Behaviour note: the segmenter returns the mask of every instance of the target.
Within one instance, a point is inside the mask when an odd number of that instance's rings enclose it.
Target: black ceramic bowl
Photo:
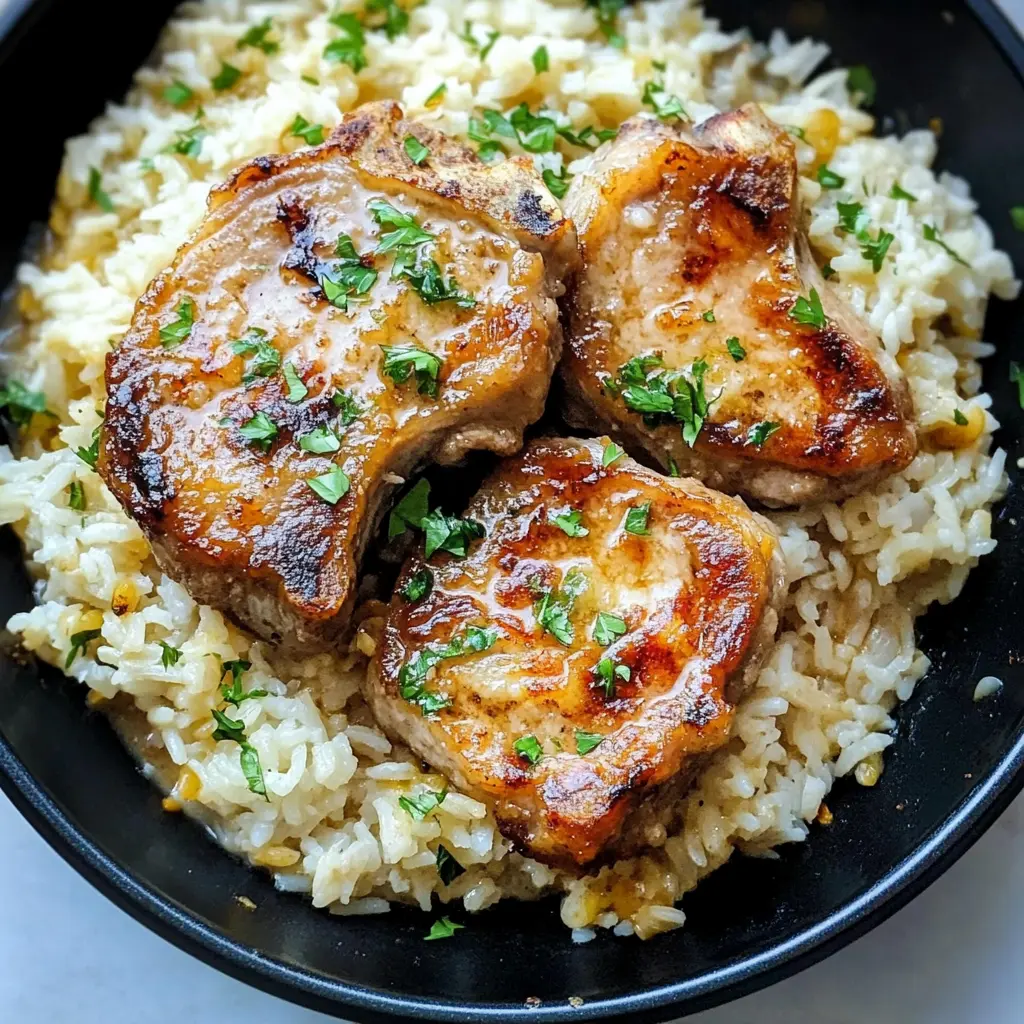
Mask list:
[[[879,784],[871,790],[840,784],[830,801],[836,821],[773,861],[734,859],[685,899],[688,927],[645,943],[606,936],[575,947],[558,919],[556,902],[502,905],[481,915],[449,942],[423,943],[428,918],[412,911],[367,918],[332,918],[298,897],[276,893],[268,879],[222,853],[187,819],[162,813],[159,795],[140,774],[103,718],[85,711],[81,693],[50,668],[0,661],[0,786],[49,842],[103,893],[164,937],[242,980],[331,1014],[367,1021],[407,1017],[451,1021],[552,1021],[602,1018],[663,1019],[709,1006],[757,989],[827,955],[897,910],[966,850],[1024,784],[1024,671],[1009,659],[1022,653],[1021,577],[1024,573],[1024,505],[1016,480],[996,516],[997,554],[983,560],[958,602],[932,611],[922,622],[922,642],[934,666],[899,716],[898,736]],[[886,127],[903,130],[939,117],[944,125],[940,164],[967,177],[999,242],[1024,269],[1024,235],[1013,232],[1008,208],[1023,201],[1024,45],[989,1],[798,0],[771,3],[711,1],[708,7],[730,27],[750,24],[761,38],[780,25],[792,36],[810,34],[830,42],[837,63],[870,65],[878,82],[877,111]],[[13,0],[0,15],[0,94],[12,101],[39,87],[56,96],[12,169],[2,230],[0,281],[8,281],[29,223],[45,220],[64,138],[83,129],[107,99],[122,94],[135,67],[145,59],[172,4]],[[1002,345],[985,370],[1014,477],[1024,423],[1007,370],[1012,355],[1023,356],[1024,303],[993,303],[986,336]],[[0,621],[31,604],[31,594],[16,542],[9,532],[0,539]],[[989,672],[1007,681],[1003,693],[977,706],[971,701],[974,682]],[[258,909],[244,910],[234,896],[249,896]]]

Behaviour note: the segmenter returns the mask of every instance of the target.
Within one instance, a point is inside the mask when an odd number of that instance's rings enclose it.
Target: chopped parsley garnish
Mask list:
[[[166,147],[165,151],[193,158],[198,158],[201,152],[203,139],[207,133],[202,124],[198,122],[187,129],[177,131],[175,141]]]
[[[47,414],[46,401],[45,395],[39,391],[31,391],[18,381],[10,380],[0,391],[0,408],[6,407],[7,415],[13,423],[21,427],[27,426],[35,414]],[[90,464],[95,466],[95,460]]]
[[[817,180],[822,187],[828,189],[838,189],[844,186],[846,179],[833,171],[826,165],[823,164],[817,168]]]
[[[442,660],[485,651],[491,648],[498,638],[498,630],[492,627],[468,626],[462,634],[455,635],[444,646],[429,645],[420,650],[399,670],[399,691],[402,698],[419,706],[425,717],[451,706],[451,698],[426,688],[426,679],[431,669]]]
[[[564,646],[571,646],[575,638],[575,631],[569,617],[576,600],[587,587],[589,582],[585,574],[576,567],[567,572],[558,590],[544,590],[539,593],[539,600],[535,603],[534,610],[535,619],[543,631],[549,633]]]
[[[827,318],[824,313],[820,298],[816,290],[811,288],[809,299],[800,296],[796,299],[788,314],[791,319],[800,324],[809,325],[819,329],[824,329]]]
[[[445,515],[438,508],[424,516],[421,524],[425,534],[425,557],[429,558],[438,550],[447,552],[459,557],[465,557],[472,541],[485,536],[485,529],[482,524],[474,520]]]
[[[192,299],[185,297],[176,309],[177,318],[159,329],[160,342],[165,349],[175,348],[189,338],[194,323],[195,309]]]
[[[452,937],[457,929],[464,929],[464,925],[453,922],[446,916],[434,922],[425,940],[434,940]]]
[[[115,207],[108,193],[103,190],[101,172],[95,167],[90,167],[88,178],[88,193],[91,200],[103,211],[107,213],[115,213]]]
[[[392,41],[408,30],[409,14],[394,0],[368,0],[365,9],[369,12],[385,14],[383,23],[372,25],[373,28],[383,29],[388,39]]]
[[[746,352],[738,337],[734,336],[730,336],[726,341],[726,346],[729,354],[734,361],[738,362],[744,360],[746,356]]]
[[[599,612],[594,622],[593,635],[596,642],[603,647],[609,646],[626,633],[628,628],[626,622],[621,618],[610,613]]]
[[[590,531],[582,525],[582,511],[575,509],[571,509],[566,512],[555,514],[549,512],[548,518],[551,523],[559,528],[570,537],[586,537]]]
[[[323,51],[323,58],[335,63],[345,63],[356,73],[367,67],[367,61],[364,50],[365,34],[358,17],[353,13],[339,12],[329,18],[330,23],[341,30],[343,34],[327,44]]]
[[[870,217],[860,202],[838,202],[836,207],[839,218],[840,229],[845,233],[851,233],[858,235],[865,230],[870,222]]]
[[[168,644],[164,641],[158,641],[161,651],[161,664],[165,669],[175,666],[183,655],[183,651]]]
[[[640,536],[645,536],[649,534],[649,516],[652,502],[648,501],[636,506],[630,507],[626,514],[624,528],[626,532]]]
[[[713,308],[704,311],[701,315],[701,319],[709,323],[715,323],[716,321],[715,313]]]
[[[1018,363],[1011,361],[1009,367],[1009,379],[1011,383],[1016,383],[1018,388],[1018,402],[1021,408],[1024,409],[1024,371]]]
[[[786,131],[802,141],[806,141],[806,133],[804,128],[796,125],[784,125]]]
[[[617,134],[617,129],[595,129],[593,125],[588,125],[576,133],[567,128],[557,128],[557,134],[573,145],[589,150],[593,150],[601,143],[615,138]]]
[[[311,85],[316,86],[320,86],[320,80],[313,76],[308,74],[303,74],[299,76],[301,80]]]
[[[859,102],[864,106],[869,107],[874,104],[876,96],[876,84],[873,74],[867,66],[859,65],[848,68],[847,77],[847,87],[853,97],[860,97]]]
[[[307,485],[322,499],[332,505],[336,505],[339,500],[350,490],[350,481],[348,477],[339,466],[334,466],[331,470],[324,474],[307,480]]]
[[[265,453],[270,451],[273,441],[278,437],[278,429],[275,423],[263,412],[259,412],[239,427],[239,432],[242,437],[253,444]]]
[[[70,636],[70,649],[65,662],[65,670],[69,670],[79,653],[84,653],[90,643],[101,636],[102,628],[95,628],[80,631],[75,633]]]
[[[513,744],[513,748],[518,756],[532,765],[536,765],[540,760],[543,754],[541,745],[534,735],[530,734],[517,739]]]
[[[485,163],[493,163],[497,156],[506,153],[504,148],[498,141],[492,140],[483,143],[478,147],[477,152],[478,158]]]
[[[424,102],[424,107],[429,109],[439,104],[447,92],[447,84],[443,82],[431,92]]]
[[[625,0],[587,0],[587,5],[595,9],[595,15],[598,27],[610,45],[619,49],[624,49],[626,44],[623,36],[619,33],[617,21],[619,13],[625,4]]]
[[[676,96],[665,91],[663,84],[652,80],[647,82],[645,86],[642,99],[643,103],[650,106],[660,120],[683,119],[687,117],[685,109],[680,99]]]
[[[443,844],[439,844],[436,855],[436,869],[442,884],[448,885],[465,872],[465,868],[458,862],[454,856]]]
[[[491,109],[483,110],[483,118],[471,118],[468,134],[473,141],[493,146],[492,135],[517,140],[523,149],[531,153],[552,153],[558,129],[556,123],[552,118],[530,112],[528,104],[522,101],[507,117],[499,111]]]
[[[401,345],[399,346],[380,346],[384,355],[383,372],[390,377],[396,385],[402,385],[414,375],[417,385],[417,392],[435,398],[438,393],[438,380],[442,364],[441,358],[414,345]]]
[[[905,190],[898,184],[894,183],[888,194],[890,198],[897,199],[903,199],[909,202],[917,202],[917,197]]]
[[[93,431],[91,444],[87,447],[80,447],[75,450],[75,454],[87,465],[91,468],[95,470],[99,455],[100,429],[98,425]]]
[[[83,512],[86,508],[86,499],[82,482],[75,480],[68,485],[68,505],[73,511]]]
[[[277,349],[266,337],[266,331],[259,328],[249,327],[244,338],[231,342],[230,347],[234,354],[253,357],[246,363],[242,384],[248,384],[259,378],[269,377],[276,373],[281,365],[281,358]]]
[[[243,690],[242,681],[245,672],[251,668],[251,663],[244,659],[237,659],[222,662],[222,677],[230,673],[231,677],[230,683],[221,683],[220,692],[223,701],[238,708],[245,699],[253,699],[269,695],[268,691],[260,689]]]
[[[308,145],[315,146],[323,142],[324,134],[323,125],[309,122],[300,114],[296,115],[288,130],[290,136],[302,138]]]
[[[312,431],[300,437],[299,442],[300,449],[316,454],[323,454],[337,451],[340,447],[340,440],[333,430],[326,423],[317,427]]]
[[[540,74],[549,70],[549,55],[546,46],[541,45],[532,53],[531,60],[536,73]]]
[[[288,362],[284,368],[284,378],[287,388],[286,399],[293,404],[297,404],[303,400],[308,394],[308,389],[299,374],[294,364]]]
[[[186,104],[194,97],[194,92],[189,86],[179,80],[175,79],[172,83],[163,90],[163,96],[165,100],[175,107],[180,107]]]
[[[953,415],[953,420],[956,425],[961,426],[966,426],[969,422],[968,418],[963,414],[959,408],[954,408]]]
[[[434,579],[433,572],[429,568],[425,567],[416,571],[399,591],[400,596],[407,602],[412,603],[421,600],[430,593],[433,587]]]
[[[482,46],[477,40],[473,32],[472,22],[466,20],[464,24],[463,32],[458,36],[467,46],[471,50],[478,53],[481,61],[485,60],[500,35],[500,31],[494,30],[488,31],[486,41]]]
[[[268,17],[257,24],[249,28],[246,32],[237,42],[236,46],[239,50],[249,47],[259,49],[265,54],[269,55],[275,53],[279,48],[279,43],[267,38],[273,30],[272,18]]]
[[[716,401],[718,396],[709,400],[706,394],[704,378],[709,365],[702,359],[695,361],[689,369],[689,375],[682,371],[661,371],[662,361],[660,355],[636,356],[620,367],[618,381],[606,382],[606,386],[619,393],[628,408],[643,415],[647,426],[655,426],[664,421],[675,422],[680,425],[683,440],[690,448],[694,444],[712,404]]]
[[[598,681],[595,685],[604,691],[606,697],[610,699],[615,695],[617,679],[627,683],[631,677],[631,669],[626,665],[618,664],[610,657],[602,657],[594,667],[594,673],[598,676]]]
[[[482,62],[486,59],[500,35],[500,31],[492,30],[487,33],[487,39],[485,43],[480,49],[480,58]]]
[[[217,74],[211,81],[212,88],[216,91],[225,91],[231,88],[237,83],[241,76],[242,72],[236,67],[222,60],[220,69]]]
[[[781,424],[776,422],[764,421],[751,426],[748,436],[747,443],[756,447],[761,447],[769,437],[781,429]]]
[[[861,253],[863,257],[871,262],[874,273],[879,273],[883,264],[887,252],[894,239],[894,235],[888,232],[879,230],[877,238],[873,239],[866,235],[862,239]]]
[[[418,166],[423,164],[430,154],[430,149],[412,135],[409,135],[404,138],[403,147],[406,153],[414,164]]]
[[[416,248],[402,247],[396,253],[391,273],[392,278],[405,277],[426,304],[432,305],[445,301],[452,301],[461,308],[472,308],[476,303],[475,298],[459,289],[454,279],[445,279],[439,266],[434,260],[424,258]]]
[[[342,427],[348,427],[365,412],[366,408],[362,405],[348,392],[343,389],[337,389],[331,399],[333,405],[340,410],[339,417]]]
[[[1024,205],[1019,205],[1011,208],[1010,213],[1011,221],[1015,229],[1024,233]]]
[[[828,280],[835,276],[837,272],[832,266],[830,260],[822,266],[822,274],[825,280]]]
[[[423,521],[429,513],[429,506],[430,484],[426,479],[420,479],[403,497],[395,506],[390,515],[388,533],[389,540],[405,532],[407,527],[422,528]]]
[[[335,254],[337,258],[328,271],[322,272],[317,278],[326,299],[337,308],[347,310],[350,297],[364,295],[371,289],[378,276],[377,270],[370,266],[364,265],[363,259],[357,252],[350,236],[342,232],[336,241]]]
[[[604,447],[602,454],[602,467],[606,468],[610,466],[625,454],[624,450],[613,442],[611,442]]]
[[[564,198],[569,186],[569,177],[564,167],[557,176],[551,168],[545,168],[542,172],[542,178],[546,186],[553,196],[559,199]]]
[[[399,805],[416,820],[422,821],[444,801],[448,793],[447,787],[441,791],[427,791],[417,796],[409,797],[403,796],[399,798]]]
[[[934,242],[944,249],[956,262],[966,267],[970,267],[970,264],[965,260],[943,240],[940,233],[936,227],[932,225],[925,224],[922,228],[923,235],[926,240]]]
[[[576,752],[580,755],[585,755],[593,750],[602,743],[604,738],[601,734],[592,733],[579,729],[575,729],[574,734],[576,745]]]
[[[244,723],[231,719],[224,712],[213,708],[212,715],[218,727],[211,736],[215,741],[224,740],[238,743],[240,747],[240,762],[249,790],[268,799],[258,753],[245,737]]]
[[[376,222],[382,226],[389,226],[395,229],[382,235],[374,252],[385,253],[404,246],[414,246],[434,240],[434,235],[421,229],[412,216],[397,209],[385,200],[372,198],[367,205]]]

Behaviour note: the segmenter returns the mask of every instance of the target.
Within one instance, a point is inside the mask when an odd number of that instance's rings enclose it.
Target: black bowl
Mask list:
[[[537,905],[503,905],[476,917],[452,941],[423,943],[429,918],[409,910],[371,918],[338,918],[322,913],[221,852],[187,819],[161,813],[160,800],[102,718],[85,710],[80,690],[51,669],[0,660],[0,784],[19,809],[66,859],[118,905],[176,944],[236,977],[316,1009],[368,1021],[406,1017],[451,1021],[551,1021],[617,1017],[656,1020],[691,1012],[755,990],[827,955],[885,918],[933,880],[974,842],[1024,784],[1024,672],[1009,657],[1021,653],[1024,503],[1015,484],[995,516],[999,550],[981,563],[958,601],[925,617],[922,642],[935,665],[899,715],[898,740],[875,789],[840,784],[830,801],[836,821],[772,861],[734,859],[686,898],[687,928],[644,943],[602,935],[585,946],[572,946],[553,900]],[[1024,164],[1023,44],[991,3],[798,0],[785,3],[713,2],[709,6],[729,27],[750,24],[762,38],[778,24],[793,36],[811,34],[830,42],[837,63],[870,65],[879,83],[877,110],[898,131],[943,119],[941,165],[968,177],[1000,244],[1024,267],[1024,237],[1012,231],[1008,210],[1024,200],[1018,169]],[[30,136],[35,172],[18,169],[18,197],[5,211],[0,272],[7,281],[30,221],[44,221],[64,138],[83,129],[108,98],[121,95],[134,68],[145,59],[171,3],[14,2],[0,16],[0,96],[20,97],[46,74],[71,80]],[[1024,419],[1008,377],[1009,345],[1024,332],[1024,303],[993,303],[986,337],[1006,343],[985,369],[1014,478]],[[0,620],[31,604],[31,593],[15,539],[8,533],[0,537]],[[977,706],[971,701],[975,681],[989,672],[1007,681],[1001,694]],[[258,908],[246,911],[234,896],[248,896]]]

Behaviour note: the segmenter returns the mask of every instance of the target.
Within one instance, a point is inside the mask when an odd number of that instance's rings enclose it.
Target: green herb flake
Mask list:
[[[189,338],[195,319],[195,307],[193,301],[187,297],[178,305],[176,310],[177,318],[159,329],[159,336],[161,344],[165,349],[175,348]]]
[[[683,119],[687,117],[686,111],[680,99],[676,96],[666,92],[663,85],[655,81],[648,81],[645,86],[642,99],[643,104],[650,106],[660,120],[666,121],[676,119]]]
[[[281,363],[280,354],[273,344],[267,340],[266,332],[259,328],[249,328],[243,338],[230,343],[231,352],[239,356],[252,356],[246,364],[242,379],[242,384],[248,384],[258,379],[272,376],[280,369]]]
[[[342,31],[342,35],[329,42],[323,50],[323,57],[330,62],[347,64],[355,74],[366,68],[368,63],[364,51],[365,35],[361,22],[354,13],[339,12],[329,18],[330,23]]]
[[[589,584],[586,574],[575,568],[568,571],[563,579],[561,587],[556,590],[542,590],[538,592],[539,599],[534,606],[535,620],[542,631],[550,634],[564,646],[571,646],[575,638],[575,632],[570,616],[576,600]]]
[[[214,91],[221,92],[231,89],[240,79],[242,72],[236,67],[227,62],[222,61],[218,72],[211,81],[211,85]]]
[[[1018,363],[1011,361],[1009,365],[1009,379],[1011,383],[1016,383],[1018,388],[1018,404],[1024,410],[1024,370]]]
[[[348,477],[339,466],[334,466],[331,470],[324,474],[307,480],[307,485],[322,499],[332,505],[336,505],[339,500],[350,490],[350,481]]]
[[[294,364],[290,362],[284,365],[284,378],[287,389],[286,398],[289,403],[297,404],[303,401],[308,394],[308,389]]]
[[[873,74],[866,65],[858,65],[849,68],[847,74],[847,87],[855,101],[859,96],[859,103],[866,107],[872,106],[876,98],[876,84]]]
[[[492,30],[487,33],[487,37],[486,41],[479,51],[481,61],[485,60],[493,48],[497,40],[500,36],[500,32],[496,30]]]
[[[602,455],[602,467],[607,468],[619,459],[625,454],[624,450],[614,442],[611,442],[604,447]]]
[[[426,515],[422,521],[422,527],[425,533],[425,557],[430,558],[436,551],[444,551],[459,557],[465,557],[473,540],[481,538],[486,534],[482,524],[474,520],[449,516],[437,509]]]
[[[609,646],[626,633],[628,628],[626,622],[621,618],[613,614],[605,612],[599,612],[594,622],[593,633],[594,640],[602,647]]]
[[[183,655],[183,651],[170,645],[164,641],[158,641],[161,651],[161,663],[164,669],[174,667]]]
[[[188,85],[176,79],[163,90],[163,97],[167,102],[176,107],[180,107],[186,104],[194,98],[194,92]]]
[[[443,361],[437,356],[414,345],[402,345],[398,346],[380,346],[384,355],[383,371],[397,386],[407,382],[411,376],[415,377],[418,393],[432,397],[436,397],[438,393],[438,381]]]
[[[888,194],[889,197],[897,200],[901,199],[910,202],[917,202],[917,197],[905,190],[898,184],[894,183]]]
[[[311,75],[307,74],[303,74],[299,76],[302,81],[314,86],[318,86],[321,84],[319,79]]]
[[[802,141],[806,141],[806,133],[803,127],[795,125],[784,125],[786,131]]]
[[[430,484],[426,479],[420,479],[403,497],[395,506],[390,515],[388,533],[389,540],[405,532],[407,527],[422,528],[423,521],[429,513],[429,506]]]
[[[343,389],[337,389],[331,399],[333,405],[339,409],[339,418],[343,427],[348,427],[366,412],[366,408],[351,394]]]
[[[409,135],[404,138],[403,147],[410,160],[417,166],[422,165],[429,156],[430,152],[429,148],[422,143],[412,135]]]
[[[366,205],[377,223],[381,226],[393,227],[395,230],[382,235],[374,252],[385,253],[402,246],[414,246],[434,240],[434,235],[421,229],[414,218],[410,215],[402,212],[383,199],[372,199]]]
[[[839,219],[839,227],[842,232],[860,235],[867,227],[870,222],[870,216],[860,202],[838,202],[836,206]]]
[[[228,683],[221,682],[220,691],[223,701],[238,708],[245,699],[254,699],[268,695],[268,691],[261,689],[243,690],[242,680],[244,675],[251,667],[251,663],[244,659],[235,659],[222,662],[222,677],[229,674],[232,680]]]
[[[636,506],[630,507],[626,513],[624,528],[626,532],[639,536],[645,536],[649,534],[649,517],[652,503],[648,501]]]
[[[877,238],[873,239],[867,237],[862,239],[861,252],[862,256],[872,264],[873,272],[877,274],[881,269],[886,255],[891,244],[894,240],[894,235],[888,232],[879,230]]]
[[[452,922],[449,918],[445,916],[434,922],[428,934],[424,939],[428,941],[447,938],[451,937],[455,934],[456,930],[463,929],[464,925]]]
[[[833,171],[825,164],[818,167],[816,176],[819,183],[823,188],[830,189],[840,189],[845,185],[846,179]]]
[[[701,315],[701,319],[709,323],[715,323],[716,321],[715,313],[713,308],[704,311]]]
[[[70,636],[70,648],[65,663],[65,670],[69,670],[79,653],[84,653],[91,642],[97,639],[102,635],[102,628],[96,628],[80,631],[75,633]]]
[[[275,423],[263,412],[258,412],[238,428],[239,434],[246,440],[265,453],[269,452],[273,442],[278,437],[278,429]]]
[[[175,132],[175,140],[164,151],[196,159],[200,156],[202,149],[202,142],[207,133],[202,124],[197,122],[187,129]]]
[[[465,872],[465,868],[458,862],[454,856],[443,844],[439,844],[436,854],[436,867],[438,875],[443,885],[448,885]]]
[[[760,448],[768,438],[781,429],[781,424],[776,422],[765,421],[756,424],[752,426],[748,434],[747,444]]]
[[[406,602],[413,603],[421,600],[431,592],[434,582],[433,572],[428,567],[423,567],[415,572],[399,590],[399,594]]]
[[[830,260],[822,266],[822,274],[825,280],[829,280],[838,273],[832,266]]]
[[[115,213],[115,207],[108,193],[103,190],[101,172],[95,167],[90,167],[88,177],[88,193],[90,200],[98,206],[104,213]]]
[[[618,664],[610,657],[606,656],[599,660],[593,670],[597,678],[595,686],[603,691],[606,698],[610,699],[615,696],[617,681],[629,682],[631,675],[631,669],[627,665]]]
[[[969,422],[968,418],[963,414],[959,408],[955,408],[953,412],[953,420],[956,425],[961,426],[966,426]]]
[[[551,523],[559,528],[567,535],[574,538],[583,537],[589,535],[589,530],[582,525],[582,511],[577,509],[571,509],[566,512],[555,514],[549,512],[548,518]]]
[[[267,38],[273,30],[272,18],[268,17],[257,24],[249,28],[243,36],[237,41],[236,48],[240,50],[249,47],[258,49],[268,55],[275,53],[279,48],[279,43]]]
[[[562,199],[568,190],[570,182],[570,179],[564,167],[563,167],[557,176],[551,168],[545,168],[542,172],[542,178],[546,186],[553,196],[558,199]]]
[[[91,444],[87,447],[80,447],[75,450],[75,454],[87,465],[95,471],[99,455],[100,431],[100,427],[97,426],[93,431]]]
[[[409,797],[403,796],[399,797],[399,806],[409,814],[414,820],[422,821],[439,806],[443,803],[448,793],[447,787],[441,791],[427,791],[416,796]]]
[[[498,142],[494,140],[490,140],[481,144],[477,150],[477,155],[480,160],[485,163],[492,163],[500,155],[505,155],[505,148]]]
[[[936,243],[942,248],[958,263],[966,267],[970,267],[970,264],[965,260],[943,240],[940,233],[936,227],[932,225],[924,224],[922,228],[923,237],[927,240]]]
[[[1010,216],[1012,224],[1017,231],[1024,232],[1024,205],[1018,205],[1010,208]]]
[[[317,427],[312,431],[299,437],[299,446],[301,450],[316,454],[325,454],[337,451],[340,447],[340,441],[337,435],[326,423]]]
[[[80,481],[74,480],[68,486],[68,507],[77,512],[83,512],[86,508],[86,499],[83,485]]]
[[[535,736],[531,734],[522,737],[516,740],[513,745],[513,749],[519,757],[525,760],[531,765],[536,765],[541,759],[543,754],[541,745]]]
[[[672,457],[669,457],[668,462],[668,468],[669,476],[673,478],[679,478],[681,475],[678,465]]]
[[[587,0],[587,4],[594,9],[598,28],[610,45],[618,49],[624,49],[626,44],[625,38],[618,32],[618,15],[625,4],[625,0]]]
[[[736,362],[743,361],[746,356],[746,352],[738,337],[734,336],[730,336],[726,341],[727,350],[732,359]]]
[[[399,694],[403,699],[419,706],[424,717],[429,717],[451,706],[451,698],[426,687],[426,679],[432,668],[443,660],[486,651],[492,647],[498,638],[498,630],[492,627],[468,626],[462,634],[455,635],[444,645],[431,644],[418,651],[399,671]]]
[[[580,755],[585,755],[592,751],[603,742],[604,736],[596,733],[591,733],[577,728],[573,731],[576,743],[576,752]]]
[[[812,326],[820,330],[825,328],[826,319],[819,295],[816,290],[811,288],[809,298],[798,297],[789,311],[789,317],[797,323]]]
[[[366,7],[367,12],[384,13],[384,22],[371,27],[383,30],[390,41],[394,41],[397,37],[407,32],[409,21],[409,14],[394,0],[368,0]]]
[[[316,146],[322,144],[324,137],[323,125],[308,122],[301,114],[297,114],[287,131],[292,137],[301,137],[309,146]]]
[[[440,104],[444,97],[447,91],[447,84],[442,81],[430,94],[424,102],[424,107],[430,109]]]
[[[536,74],[541,74],[548,71],[550,66],[548,50],[545,45],[541,45],[532,53],[531,60]]]
[[[35,414],[49,414],[46,405],[46,399],[43,392],[30,390],[16,380],[9,380],[5,386],[0,390],[0,408],[5,408],[7,415],[14,424],[20,427],[27,427]],[[95,467],[95,460],[90,464]]]
[[[249,791],[268,799],[258,753],[245,737],[244,723],[232,719],[217,709],[213,709],[211,713],[218,727],[211,736],[216,741],[223,740],[238,743],[240,747],[240,763]]]

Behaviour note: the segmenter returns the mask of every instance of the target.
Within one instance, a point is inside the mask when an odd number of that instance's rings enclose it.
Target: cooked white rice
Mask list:
[[[927,131],[874,139],[872,118],[852,103],[841,70],[806,81],[828,51],[822,44],[775,35],[766,46],[722,27],[683,0],[639,3],[619,16],[626,49],[608,46],[589,7],[563,0],[435,0],[411,10],[408,36],[367,32],[367,69],[358,75],[321,57],[336,35],[327,2],[206,0],[185,5],[165,31],[155,63],[139,72],[127,101],[111,106],[86,135],[69,141],[50,222],[52,245],[18,270],[18,303],[25,327],[17,372],[61,417],[57,438],[44,432],[43,416],[0,465],[0,521],[16,526],[36,577],[37,606],[9,621],[27,649],[62,667],[75,631],[102,628],[98,648],[74,660],[69,674],[91,688],[95,703],[126,693],[149,719],[151,753],[160,748],[179,770],[169,807],[201,807],[214,816],[227,847],[274,871],[277,884],[338,913],[384,913],[393,899],[429,907],[434,895],[478,911],[504,898],[563,891],[562,919],[583,942],[599,927],[646,937],[684,923],[675,902],[736,850],[764,854],[780,843],[804,840],[836,778],[852,773],[865,786],[877,781],[896,703],[909,698],[929,663],[915,645],[914,619],[930,602],[953,600],[979,557],[992,551],[990,507],[1004,488],[1004,451],[991,449],[990,397],[980,391],[979,359],[992,350],[980,337],[988,295],[1011,298],[1018,290],[1007,255],[996,250],[963,180],[931,171],[937,140]],[[771,515],[781,534],[792,588],[780,637],[755,689],[736,714],[735,732],[687,800],[685,827],[649,854],[577,880],[509,852],[484,804],[452,792],[432,817],[416,822],[398,803],[399,797],[442,785],[382,735],[357,694],[377,622],[371,613],[348,651],[291,662],[264,648],[156,570],[146,539],[73,449],[89,444],[102,407],[104,355],[128,326],[136,299],[201,219],[208,190],[243,160],[304,144],[287,132],[296,114],[329,127],[360,102],[385,95],[401,100],[409,113],[462,136],[479,107],[541,106],[567,124],[613,126],[638,111],[656,63],[695,121],[754,97],[780,123],[804,130],[798,153],[805,171],[825,157],[847,187],[825,192],[811,176],[802,179],[811,242],[838,272],[838,288],[873,327],[909,377],[922,433],[922,449],[908,470],[844,503]],[[218,661],[209,655],[253,661],[246,683],[270,693],[237,711],[264,767],[269,801],[248,791],[235,743],[212,741],[211,709],[218,706]],[[837,201],[855,198],[895,238],[880,274],[874,274],[852,235],[837,235]],[[202,150],[195,160],[164,151],[193,121],[192,109],[176,110],[161,95],[174,78],[191,87],[205,110]],[[271,16],[275,53],[235,46],[247,27]],[[434,868],[438,840],[469,870],[444,888]],[[117,212],[104,214],[88,196],[89,167],[97,167]],[[244,72],[236,87],[217,93],[210,88],[223,58]],[[461,39],[467,20],[479,42],[500,31],[485,60]],[[68,485],[77,479],[85,489],[85,513],[68,508]],[[161,639],[185,652],[173,667],[161,666]],[[543,43],[551,69],[538,78],[530,57]],[[930,224],[967,265],[922,234]],[[562,155],[535,156],[539,167],[559,169]],[[424,105],[442,81],[448,88],[438,107]],[[917,201],[888,197],[895,182]]]

